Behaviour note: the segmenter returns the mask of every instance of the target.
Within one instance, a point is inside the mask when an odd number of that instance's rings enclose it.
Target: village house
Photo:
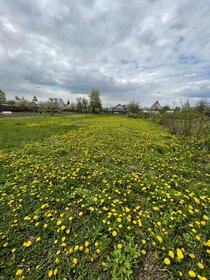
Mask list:
[[[126,105],[123,105],[119,104],[115,106],[116,107],[111,108],[111,112],[114,114],[124,114],[128,113],[128,110]]]
[[[150,108],[149,110],[152,111],[160,111],[162,107],[159,102],[158,99]]]

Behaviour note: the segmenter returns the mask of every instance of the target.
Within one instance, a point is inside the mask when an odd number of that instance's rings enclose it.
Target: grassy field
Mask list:
[[[76,115],[32,118],[0,119],[0,279],[27,279],[31,280],[46,279],[115,279],[202,279],[210,279],[210,217],[209,213],[210,191],[210,156],[206,146],[206,139],[182,138],[171,135],[165,128],[146,120],[109,116]]]

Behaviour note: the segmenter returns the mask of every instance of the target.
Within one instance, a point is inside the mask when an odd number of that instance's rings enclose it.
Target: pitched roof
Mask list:
[[[150,107],[150,110],[160,110],[162,108],[158,100]]]

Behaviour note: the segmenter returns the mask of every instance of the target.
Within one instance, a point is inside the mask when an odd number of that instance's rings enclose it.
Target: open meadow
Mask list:
[[[210,155],[206,138],[180,137],[170,134],[166,128],[144,119],[136,119],[120,116],[80,115],[64,116],[60,115],[25,118],[16,118],[0,119],[0,279],[26,279],[30,280],[55,279],[105,280],[154,279],[210,279]]]

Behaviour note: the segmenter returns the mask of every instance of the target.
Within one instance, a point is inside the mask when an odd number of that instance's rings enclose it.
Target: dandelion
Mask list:
[[[168,254],[173,260],[174,257],[174,252],[170,250]]]
[[[161,236],[156,236],[156,238],[160,244],[161,242],[162,244],[163,240]]]
[[[72,262],[75,266],[78,262],[78,259],[77,258],[73,258]]]
[[[31,241],[27,241],[23,243],[24,248],[25,247],[28,247],[32,245],[32,242]]]
[[[200,269],[204,269],[204,265],[203,264],[199,262],[197,265]]]
[[[198,279],[201,280],[209,280],[207,278],[203,276],[197,275]]]
[[[48,277],[50,278],[51,276],[52,278],[53,272],[51,269],[48,273]]]
[[[19,269],[17,270],[15,275],[18,276],[22,276],[23,272],[23,270],[21,269]]]
[[[90,243],[87,241],[85,241],[85,247],[88,247]]]
[[[178,260],[182,260],[184,257],[182,250],[178,248],[177,251],[177,256]]]
[[[146,255],[146,251],[143,249],[142,248],[141,253],[144,255]]]
[[[61,219],[60,221],[59,219],[57,222],[57,225],[61,225],[62,223]]]
[[[206,221],[208,221],[208,219],[209,219],[207,215],[203,215],[203,219]]]
[[[164,261],[164,262],[166,265],[170,265],[171,263],[170,259],[169,258],[165,258]]]
[[[122,249],[123,245],[119,243],[118,245],[117,243],[117,248],[120,249]]]
[[[57,275],[58,271],[58,270],[59,269],[55,268],[53,273],[55,277]]]
[[[190,258],[195,259],[195,255],[192,253],[189,254]]]
[[[196,273],[194,271],[190,270],[188,273],[188,275],[192,278],[196,278]]]
[[[115,231],[113,231],[112,234],[113,237],[117,236],[117,232]]]

